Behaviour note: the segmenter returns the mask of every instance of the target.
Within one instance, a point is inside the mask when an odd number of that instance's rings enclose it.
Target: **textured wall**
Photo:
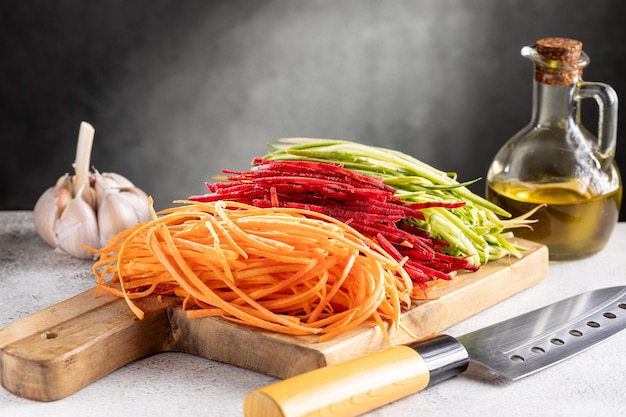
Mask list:
[[[626,3],[616,0],[593,2],[581,0],[532,1],[464,0],[221,1],[29,1],[3,1],[0,8],[0,135],[3,151],[0,172],[0,209],[31,208],[38,196],[62,174],[71,169],[79,123],[86,119],[97,129],[92,163],[100,170],[123,173],[154,197],[158,209],[174,200],[205,191],[203,183],[224,168],[247,169],[252,158],[266,153],[268,143],[282,136],[309,136],[348,139],[402,150],[442,169],[457,172],[461,181],[483,177],[497,149],[530,119],[532,64],[520,56],[520,48],[543,36],[566,36],[580,39],[592,60],[584,78],[609,83],[620,93],[626,92],[626,33],[622,26]],[[618,159],[626,165],[626,147],[618,140]],[[474,190],[483,193],[482,181]]]

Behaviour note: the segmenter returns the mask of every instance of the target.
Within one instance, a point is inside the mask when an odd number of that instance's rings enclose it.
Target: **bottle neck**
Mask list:
[[[574,98],[576,83],[568,85],[551,85],[535,80],[533,82],[533,97],[531,123],[534,127],[552,127],[565,128],[577,119],[578,113],[578,109],[577,102]]]

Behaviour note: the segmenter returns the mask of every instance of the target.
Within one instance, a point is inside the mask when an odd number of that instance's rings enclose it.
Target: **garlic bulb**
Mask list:
[[[98,249],[104,247],[108,241],[120,232],[141,222],[149,220],[153,215],[150,199],[142,190],[134,186],[131,181],[119,174],[109,173],[90,172],[89,163],[95,130],[88,122],[82,122],[80,128],[75,163],[74,161],[75,176],[66,174],[59,178],[56,184],[45,191],[37,201],[33,210],[35,229],[43,240],[50,245],[78,258],[94,258],[94,254],[84,248],[85,246]]]

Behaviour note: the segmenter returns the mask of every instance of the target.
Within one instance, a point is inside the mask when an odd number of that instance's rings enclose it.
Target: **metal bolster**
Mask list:
[[[430,380],[428,386],[431,386],[445,380],[457,375],[466,370],[469,364],[469,355],[466,349],[459,341],[452,337],[447,335],[439,335],[432,338],[425,340],[413,342],[407,345],[421,355],[428,367],[430,372]]]

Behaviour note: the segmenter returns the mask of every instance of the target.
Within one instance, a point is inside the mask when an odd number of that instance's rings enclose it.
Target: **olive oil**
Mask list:
[[[601,250],[606,244],[617,222],[621,205],[622,185],[619,170],[615,161],[618,101],[616,92],[607,84],[583,81],[582,76],[583,70],[590,62],[588,55],[582,50],[582,42],[574,39],[549,37],[540,39],[533,45],[522,48],[522,55],[534,62],[531,121],[510,138],[496,154],[487,172],[487,198],[516,216],[525,214],[538,206],[543,206],[531,217],[536,220],[531,229],[515,229],[515,235],[545,244],[549,248],[550,260],[566,260],[587,257]],[[589,131],[581,121],[581,100],[592,98],[596,101],[599,121],[595,132]]]
[[[607,194],[595,196],[581,190],[579,180],[573,179],[564,182],[544,184],[538,184],[519,182],[495,182],[487,187],[487,198],[508,211],[514,216],[519,216],[542,204],[548,205],[540,209],[532,218],[537,220],[532,229],[520,229],[515,231],[515,236],[548,245],[551,260],[566,260],[582,258],[593,254],[601,250],[607,242],[617,221],[621,204],[622,194],[622,186]]]

